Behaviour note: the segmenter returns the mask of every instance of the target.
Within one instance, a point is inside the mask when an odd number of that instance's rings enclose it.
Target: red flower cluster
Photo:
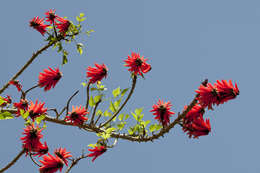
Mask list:
[[[93,157],[92,162],[94,162],[96,158],[103,154],[103,153],[107,151],[107,150],[106,146],[104,146],[100,145],[102,146],[97,146],[92,149],[88,149],[88,151],[92,152],[94,152],[87,155],[89,157]]]
[[[12,80],[14,81],[10,81],[9,84],[12,85],[13,85],[17,88],[18,92],[20,92],[22,88],[22,86],[19,82],[18,80]]]
[[[69,112],[70,115],[65,117],[66,122],[67,121],[71,121],[69,122],[73,123],[73,125],[77,126],[81,125],[86,121],[89,119],[83,115],[85,115],[89,113],[85,108],[86,107],[82,107],[82,109],[80,105],[79,108],[77,105],[75,109],[73,105],[72,108],[72,112]]]
[[[41,133],[41,131],[44,129],[39,129],[39,126],[35,127],[34,124],[30,124],[32,125],[29,125],[25,128],[23,133],[22,134],[26,135],[25,136],[20,138],[23,142],[23,148],[27,149],[26,150],[26,154],[28,154],[28,152],[34,152],[34,155],[39,155],[39,157],[47,153],[48,152],[48,148],[46,143],[46,141],[44,146],[40,141],[40,139],[44,136]]]
[[[41,115],[46,114],[47,108],[45,108],[43,107],[45,103],[43,102],[44,103],[39,102],[39,104],[37,99],[35,103],[35,104],[31,101],[28,109],[29,113],[29,115],[33,121],[34,123],[35,119],[35,118],[39,117]]]
[[[148,60],[143,58],[145,57],[140,57],[140,54],[133,52],[132,53],[130,57],[128,54],[128,59],[124,60],[126,64],[124,65],[127,67],[131,67],[127,70],[132,72],[136,75],[138,74],[142,76],[143,76],[143,73],[146,73],[150,71],[151,69],[151,65],[145,62]]]
[[[156,115],[155,119],[157,119],[164,127],[168,125],[170,123],[170,119],[171,115],[175,114],[174,112],[170,111],[170,109],[172,105],[170,102],[165,102],[165,103],[161,100],[159,99],[158,103],[154,105],[153,104],[153,109],[149,112],[154,112],[153,115]]]
[[[204,112],[205,112],[203,107],[201,105],[197,104],[186,114],[186,115],[183,120],[183,130],[185,133],[186,131],[189,136],[189,137],[198,138],[199,136],[203,136],[208,134],[211,130],[209,119],[206,119],[206,121],[204,121],[203,116]],[[187,108],[187,106],[185,106],[184,109],[185,111]]]
[[[17,113],[16,111],[17,116],[20,116],[20,110],[24,110],[26,112],[28,109],[28,101],[25,99],[21,99],[20,102],[16,103],[13,103],[14,107],[17,108]]]
[[[88,67],[87,70],[87,77],[91,78],[89,82],[92,84],[98,81],[100,81],[105,77],[107,76],[108,69],[105,64],[100,65],[95,63],[95,66],[97,67]]]
[[[49,153],[48,152],[48,157],[47,155],[43,156],[43,160],[41,160],[39,161],[43,164],[39,169],[40,173],[53,173],[58,171],[59,170],[61,171],[64,165],[68,166],[68,162],[67,158],[69,158],[73,156],[69,154],[71,153],[69,152],[68,151],[67,153],[66,148],[59,148],[54,151],[55,156],[54,156]]]
[[[227,101],[233,99],[238,95],[239,95],[239,90],[236,83],[235,84],[235,88],[233,85],[231,79],[228,83],[226,80],[218,81],[217,79],[217,83],[214,84],[214,87],[213,85],[209,83],[205,84],[201,84],[198,90],[195,91],[199,94],[198,99],[199,104],[203,107],[208,107],[208,109],[213,109],[212,106],[222,104]]]
[[[52,24],[59,29],[60,35],[61,33],[64,37],[65,36],[67,31],[68,31],[70,25],[70,21],[58,16],[58,15],[55,14],[55,10],[50,9],[50,10],[45,13],[46,17],[46,22],[49,22],[51,26],[51,24]],[[42,19],[37,16],[38,17],[34,17],[30,22],[30,27],[32,27],[38,31],[43,35],[46,33],[46,27],[50,26],[45,24],[44,23],[44,18],[42,18]]]
[[[39,74],[39,79],[38,83],[39,87],[44,87],[44,91],[46,91],[50,90],[50,89],[55,87],[57,83],[60,79],[62,77],[62,73],[59,70],[59,68],[53,69],[52,69],[49,67],[48,66],[49,70],[48,69],[44,69],[44,72]]]

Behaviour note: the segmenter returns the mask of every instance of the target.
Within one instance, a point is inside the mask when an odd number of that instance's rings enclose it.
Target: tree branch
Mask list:
[[[20,154],[19,152],[18,155],[9,163],[3,168],[0,170],[0,173],[2,173],[6,170],[8,169],[15,164],[20,157],[25,153],[25,149],[24,148],[21,152],[20,150]]]

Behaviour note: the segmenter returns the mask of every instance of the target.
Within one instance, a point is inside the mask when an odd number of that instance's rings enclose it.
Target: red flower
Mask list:
[[[37,151],[42,145],[40,141],[40,139],[44,136],[41,133],[41,131],[44,129],[39,129],[39,126],[35,127],[33,123],[32,125],[29,125],[25,128],[23,133],[21,133],[25,135],[26,136],[19,138],[22,140],[23,144],[23,149],[24,147],[27,151],[28,152]]]
[[[107,151],[107,148],[104,146],[96,146],[96,147],[92,149],[88,149],[88,151],[92,152],[94,152],[87,155],[89,157],[93,157],[92,162],[94,162],[96,158],[103,154],[103,153]]]
[[[92,84],[98,81],[100,81],[105,77],[107,76],[108,68],[107,69],[106,65],[102,64],[103,65],[95,64],[96,67],[88,67],[87,70],[87,77],[88,77],[92,78],[90,79],[90,83],[92,83]]]
[[[55,14],[55,10],[50,9],[50,10],[45,13],[46,17],[46,21],[49,22],[51,23],[49,24],[51,24],[55,23],[55,19],[59,17]]]
[[[80,105],[79,108],[77,105],[75,109],[73,105],[72,107],[72,112],[69,112],[70,116],[66,116],[65,120],[71,121],[70,122],[77,126],[80,125],[82,125],[84,122],[88,120],[88,118],[83,115],[85,115],[89,113],[83,106],[82,109]]]
[[[197,117],[202,117],[205,111],[203,107],[201,105],[197,104],[196,105],[192,107],[192,109],[188,112],[184,118],[184,123],[188,123],[194,120],[195,119],[199,118]],[[184,106],[184,110],[186,110],[188,106]]]
[[[172,106],[170,102],[167,102],[163,103],[163,101],[159,99],[159,100],[157,104],[158,105],[153,105],[153,110],[149,111],[151,112],[155,112],[152,114],[157,116],[154,118],[157,119],[164,127],[168,125],[170,123],[170,119],[171,115],[175,114],[174,112],[170,111],[171,106]]]
[[[10,96],[8,95],[7,94],[6,98],[0,96],[1,97],[3,101],[0,105],[0,107],[3,107],[8,106],[6,105],[12,103],[12,100]]]
[[[223,103],[228,101],[229,100],[234,99],[238,94],[239,96],[239,90],[236,83],[235,84],[235,88],[233,85],[231,80],[229,80],[229,84],[226,80],[222,80],[221,83],[218,79],[217,81],[218,82],[214,84],[215,87],[218,93],[218,100],[217,104],[223,104]]]
[[[39,104],[37,99],[35,103],[35,104],[31,101],[28,109],[29,113],[29,115],[32,119],[34,123],[35,118],[36,118],[41,115],[46,114],[47,108],[43,108],[44,104],[46,103],[42,102],[44,103],[39,102]]]
[[[44,19],[42,19],[37,16],[38,17],[34,17],[30,22],[30,27],[32,27],[38,31],[43,35],[44,35],[46,31],[46,27],[47,27],[49,26],[44,24]]]
[[[55,69],[54,70],[49,67],[48,66],[49,70],[48,69],[44,69],[44,72],[39,74],[39,79],[38,83],[39,87],[44,87],[44,91],[50,90],[50,89],[55,87],[55,86],[62,76],[62,74],[59,70],[59,68]]]
[[[68,31],[70,25],[70,21],[65,19],[61,17],[57,17],[57,20],[61,23],[56,23],[56,25],[59,30],[59,32],[65,36],[67,31]]]
[[[147,59],[144,59],[143,55],[140,59],[140,54],[133,52],[132,53],[130,57],[128,54],[128,59],[123,61],[127,62],[126,63],[125,66],[127,67],[131,67],[127,70],[130,71],[134,72],[135,75],[139,74],[139,75],[143,76],[143,73],[146,73],[150,71],[151,69],[151,65],[147,63],[146,64]]]
[[[207,134],[211,131],[211,127],[210,124],[209,119],[205,119],[207,120],[205,122],[202,116],[198,117],[198,118],[193,120],[192,122],[188,124],[184,124],[183,127],[184,132],[188,132],[187,133],[191,139],[192,135],[193,137],[194,138],[198,138],[200,136],[209,135]]]
[[[213,109],[212,106],[213,105],[217,103],[218,101],[218,94],[216,89],[212,84],[208,83],[207,82],[206,86],[202,84],[200,86],[198,90],[195,91],[199,94],[198,98],[197,98],[199,103],[203,108],[208,107],[208,109]]]
[[[54,173],[58,171],[59,169],[61,173],[61,171],[63,167],[64,163],[57,155],[53,156],[49,153],[47,154],[50,156],[45,155],[43,156],[43,160],[39,160],[43,165],[39,168],[39,172],[42,173]]]
[[[33,154],[35,156],[39,155],[37,156],[40,157],[48,153],[48,149],[49,150],[46,141],[43,146],[43,144],[42,144],[36,149],[33,151],[37,153]]]
[[[12,80],[14,81],[10,81],[9,84],[12,85],[13,85],[17,88],[18,92],[20,92],[22,88],[22,86],[19,82],[18,80]]]
[[[13,103],[14,107],[17,108],[17,113],[16,111],[17,116],[20,116],[20,110],[22,110],[27,111],[28,109],[28,101],[25,99],[21,99],[20,102],[16,103]]]
[[[59,157],[61,159],[62,159],[66,166],[68,166],[68,163],[67,158],[69,158],[73,156],[69,153],[71,152],[67,152],[65,147],[64,149],[60,148],[58,148],[60,149],[56,149],[54,153],[55,153],[55,155]]]

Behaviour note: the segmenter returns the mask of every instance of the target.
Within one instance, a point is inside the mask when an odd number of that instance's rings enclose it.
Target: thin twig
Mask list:
[[[96,110],[98,106],[101,102],[102,101],[101,98],[100,99],[96,104],[94,109],[93,112],[91,119],[90,124],[93,124],[94,123],[94,119],[96,112]]]
[[[113,114],[111,118],[100,126],[101,129],[103,127],[112,121],[118,114],[123,108],[130,98],[133,93],[134,90],[136,85],[137,77],[138,76],[134,75],[131,89],[125,101],[124,102],[117,111]]]
[[[82,153],[82,156],[76,159],[73,159],[72,163],[71,164],[68,168],[65,173],[69,173],[69,172],[73,167],[74,166],[82,159],[89,157],[87,155],[83,155]]]
[[[86,91],[87,93],[86,108],[85,106],[86,110],[88,109],[89,101],[89,94],[90,82],[88,82]]]
[[[38,166],[38,167],[42,167],[32,158],[32,154],[30,153],[29,155],[34,164]]]
[[[52,108],[47,110],[48,111],[54,111],[56,115],[57,120],[58,119],[60,115],[57,110],[56,108]]]
[[[2,173],[6,170],[8,169],[15,164],[20,157],[25,153],[25,149],[23,149],[23,150],[19,152],[17,156],[9,163],[3,168],[0,170],[0,173]]]
[[[27,93],[35,88],[37,88],[39,85],[38,84],[30,88],[24,92],[22,91],[21,99],[25,99]]]
[[[60,114],[61,115],[64,111],[65,109],[66,111],[66,116],[68,114],[69,106],[70,103],[73,97],[78,94],[79,90],[77,90],[69,99],[67,102],[67,104],[63,109]]]
[[[95,126],[101,117],[102,115],[103,114],[99,114],[99,115],[94,124]]]

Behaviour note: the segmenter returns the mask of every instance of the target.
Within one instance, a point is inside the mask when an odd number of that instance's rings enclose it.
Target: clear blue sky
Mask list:
[[[1,86],[27,61],[34,51],[44,45],[43,38],[39,33],[28,26],[29,20],[36,16],[43,16],[48,9],[55,9],[60,16],[66,16],[70,19],[75,21],[74,17],[83,11],[87,16],[86,25],[96,31],[90,38],[84,37],[86,45],[83,56],[78,55],[72,45],[67,49],[71,51],[68,64],[60,68],[64,75],[54,90],[45,93],[40,89],[36,89],[29,95],[29,99],[45,101],[48,107],[61,107],[75,90],[80,89],[80,94],[73,100],[72,105],[84,104],[85,93],[80,84],[85,78],[85,70],[87,66],[92,66],[95,62],[108,64],[109,76],[104,82],[110,91],[120,85],[122,88],[130,86],[129,74],[123,64],[125,57],[133,51],[137,51],[149,58],[149,62],[152,66],[152,71],[147,74],[145,80],[138,80],[136,90],[124,112],[129,112],[135,108],[145,107],[145,119],[153,119],[153,115],[149,111],[159,98],[171,101],[175,112],[182,111],[184,105],[192,100],[201,81],[208,77],[210,82],[214,82],[218,79],[231,79],[237,82],[241,93],[236,99],[218,107],[213,111],[208,111],[205,116],[211,119],[212,132],[208,136],[202,137],[198,140],[190,139],[182,131],[180,127],[175,128],[163,138],[153,143],[136,143],[120,140],[115,148],[107,152],[96,160],[94,164],[88,159],[81,161],[72,171],[73,173],[86,172],[100,173],[104,171],[118,173],[146,172],[155,173],[159,171],[185,173],[193,172],[208,173],[230,172],[241,173],[260,173],[259,157],[260,153],[259,126],[260,117],[257,109],[259,105],[260,23],[260,1],[252,0],[220,0],[216,1],[204,0],[169,1],[141,0],[118,0],[100,1],[80,0],[68,1],[54,0],[37,1],[29,0],[23,1],[3,0],[0,7],[1,25],[0,45],[1,49],[1,67],[0,82]],[[88,149],[87,144],[96,142],[96,134],[87,134],[77,128],[60,126],[48,123],[48,127],[43,133],[51,152],[57,147],[65,147],[75,155],[79,155],[83,148]],[[22,135],[23,120],[19,118],[14,120],[0,121],[1,140],[0,157],[0,168],[14,157],[21,149],[21,143],[19,139]],[[19,79],[24,84],[24,88],[28,88],[37,83],[38,73],[49,66],[54,67],[60,66],[61,56],[50,48],[36,60],[23,74]],[[36,172],[36,168],[28,158],[23,157],[18,163],[6,172],[10,173],[23,172]],[[14,87],[10,87],[4,94],[8,94],[17,99],[17,92]]]

